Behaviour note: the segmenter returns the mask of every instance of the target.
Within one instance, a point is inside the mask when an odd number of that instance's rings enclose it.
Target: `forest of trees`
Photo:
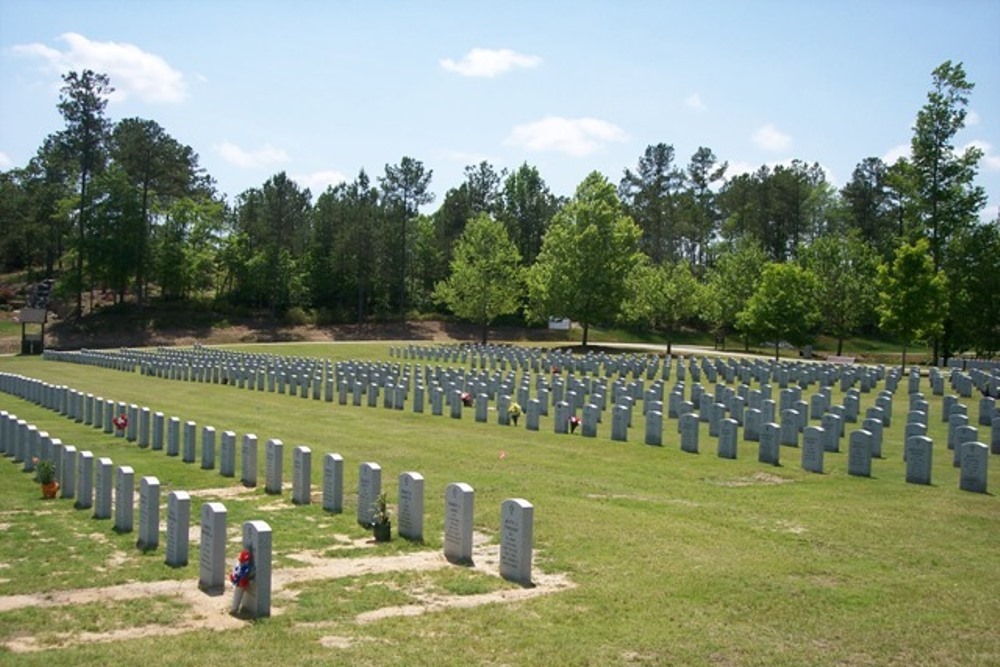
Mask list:
[[[905,344],[930,343],[936,356],[970,352],[992,357],[1000,347],[1000,220],[982,222],[986,193],[974,183],[982,152],[974,146],[958,152],[952,141],[963,127],[972,86],[960,64],[945,62],[933,71],[931,88],[914,124],[910,156],[889,165],[874,157],[863,158],[844,187],[834,188],[818,164],[798,161],[732,176],[710,148],[701,147],[685,162],[667,142],[648,146],[617,183],[597,171],[588,175],[569,199],[553,195],[537,168],[525,163],[510,171],[484,162],[466,167],[462,183],[446,192],[433,212],[432,171],[408,155],[373,176],[365,172],[315,196],[282,172],[225,202],[193,152],[151,119],[128,118],[112,123],[105,112],[113,87],[107,76],[89,70],[65,74],[58,107],[66,126],[44,139],[28,165],[0,172],[0,273],[25,272],[29,280],[57,276],[57,290],[83,314],[86,295],[98,290],[141,307],[150,300],[213,300],[218,306],[332,323],[401,319],[439,311],[486,327],[500,316],[541,323],[550,317],[569,317],[583,326],[585,343],[590,325],[621,324],[671,337],[684,326],[749,343],[804,343],[820,332],[839,340],[859,332],[885,335]]]

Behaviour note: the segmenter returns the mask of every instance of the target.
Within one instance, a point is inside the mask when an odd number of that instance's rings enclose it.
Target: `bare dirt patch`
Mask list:
[[[778,485],[795,481],[765,472],[757,472],[752,475],[728,479],[706,479],[707,482],[718,486],[729,487],[741,487],[761,485]]]
[[[144,625],[102,633],[82,632],[56,637],[59,647],[85,644],[124,641],[142,637],[172,635],[199,630],[225,631],[243,627],[247,622],[229,614],[230,595],[209,595],[198,589],[196,580],[132,583],[108,587],[0,597],[0,613],[30,607],[58,607],[103,602],[107,603],[158,596],[165,596],[184,603],[190,609],[170,625]],[[401,555],[338,559],[330,559],[313,552],[294,553],[289,557],[304,564],[300,567],[278,569],[272,572],[272,615],[279,615],[285,610],[274,603],[294,604],[295,592],[290,586],[296,583],[380,573],[429,571],[453,566],[438,551],[424,551]],[[360,613],[354,620],[359,624],[367,624],[395,616],[412,616],[456,607],[467,608],[485,604],[510,603],[571,588],[575,585],[564,575],[535,572],[533,586],[468,596],[410,591],[420,601],[415,604]],[[485,536],[477,535],[474,546],[472,569],[498,577],[499,545],[489,544]],[[41,644],[36,636],[20,636],[0,645],[14,653],[33,652],[52,648],[51,643]],[[320,640],[328,648],[345,648],[360,640],[352,637],[330,636]],[[338,543],[353,546],[371,546],[367,540],[362,543],[342,536]]]

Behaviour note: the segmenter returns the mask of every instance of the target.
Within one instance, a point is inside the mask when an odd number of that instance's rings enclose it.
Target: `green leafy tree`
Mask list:
[[[897,249],[892,263],[880,265],[878,275],[880,324],[883,330],[897,337],[903,345],[901,368],[905,369],[907,349],[918,341],[927,341],[939,335],[943,327],[947,294],[947,281],[943,272],[935,270],[928,239],[919,239],[911,244],[901,244]]]
[[[207,197],[183,197],[172,202],[164,212],[162,224],[155,229],[152,240],[153,277],[160,287],[163,300],[185,300],[198,293],[212,289],[216,283],[215,267],[219,246],[224,210],[223,204]]]
[[[764,268],[768,261],[766,254],[754,237],[747,237],[738,242],[713,251],[716,256],[714,263],[707,272],[705,281],[699,292],[699,311],[702,317],[709,325],[725,350],[725,336],[738,331],[738,316],[756,290]],[[745,349],[749,349],[749,338],[744,336]]]
[[[406,317],[410,257],[410,222],[417,215],[420,206],[431,203],[435,197],[429,187],[434,172],[425,168],[422,162],[405,155],[398,165],[385,165],[384,175],[378,179],[382,190],[382,203],[386,210],[384,219],[397,227],[399,231],[390,236],[398,241],[399,246],[389,262],[397,267],[396,290],[398,297],[398,307],[403,321]]]
[[[985,191],[974,183],[982,151],[972,145],[959,154],[954,148],[954,138],[964,126],[967,113],[968,98],[975,85],[967,80],[962,64],[945,61],[932,72],[932,86],[925,104],[918,113],[911,142],[911,188],[908,194],[912,200],[909,210],[917,217],[912,227],[916,233],[928,237],[934,270],[944,269],[950,280],[960,280],[951,274],[951,269],[962,266],[949,260],[953,239],[975,224],[986,200]],[[955,322],[946,316],[940,336],[933,339],[935,359],[942,348],[945,358],[951,353],[950,341]]]
[[[653,265],[644,262],[629,273],[627,281],[628,296],[623,307],[623,319],[630,322],[637,322],[666,335],[666,353],[670,355],[673,336],[683,322],[695,315],[697,311],[699,286],[687,262],[682,261],[672,264]]]
[[[481,341],[486,344],[489,324],[498,316],[516,312],[519,306],[522,289],[522,274],[520,255],[503,224],[482,213],[469,221],[455,245],[449,277],[437,285],[435,296],[460,318],[472,321],[481,327]]]
[[[543,236],[561,203],[558,197],[552,194],[536,168],[525,163],[505,177],[500,196],[499,208],[497,216],[506,226],[511,237],[517,246],[525,266],[533,264],[540,250]]]
[[[135,247],[129,249],[136,255],[134,262],[136,299],[140,307],[144,301],[148,277],[147,270],[151,265],[150,241],[153,213],[168,208],[174,199],[193,194],[200,188],[206,196],[210,190],[208,179],[202,174],[197,163],[198,157],[191,148],[181,144],[173,138],[157,122],[136,118],[127,118],[117,124],[111,134],[109,144],[110,157],[123,169],[139,193],[141,204],[139,215],[133,224],[137,227]]]
[[[681,206],[685,173],[676,166],[674,146],[662,143],[647,146],[634,172],[626,168],[618,189],[625,211],[638,225],[642,231],[642,248],[655,265],[678,260],[682,233]]]
[[[822,329],[837,338],[837,356],[842,354],[844,338],[852,334],[874,307],[876,295],[875,283],[878,261],[872,248],[855,233],[843,237],[827,235],[819,238],[803,251],[803,265],[817,277],[816,299],[822,316]]]
[[[537,261],[528,271],[528,314],[532,319],[543,320],[548,317],[568,317],[583,325],[583,346],[587,345],[590,324],[617,320],[626,292],[627,274],[643,261],[639,246],[642,232],[629,216],[624,214],[614,187],[601,173],[591,172],[578,187],[573,198],[559,210],[545,235]]]
[[[881,259],[891,258],[898,236],[898,229],[892,192],[889,181],[889,168],[879,158],[869,157],[860,162],[853,171],[851,180],[840,191],[849,227],[857,231],[860,237],[876,250]]]
[[[949,263],[959,264],[949,270],[950,319],[954,324],[952,343],[958,351],[971,350],[981,357],[993,358],[1000,350],[1000,220],[977,225],[958,234],[954,241]]]
[[[90,193],[88,189],[92,176],[102,168],[105,158],[104,148],[109,126],[105,113],[108,98],[114,91],[107,76],[87,69],[80,73],[74,71],[64,75],[58,108],[66,123],[66,128],[62,134],[62,139],[70,154],[74,156],[79,172],[79,196],[77,212],[76,297],[75,317],[82,316],[82,302],[83,276],[86,240],[85,233],[90,206]]]
[[[706,263],[711,240],[716,234],[721,219],[714,186],[723,180],[728,166],[727,162],[719,163],[713,151],[706,147],[699,147],[692,156],[686,171],[688,186],[685,193],[686,197],[685,216],[687,220],[685,236],[687,250],[686,254],[692,264],[700,266]]]
[[[759,341],[774,341],[775,359],[779,358],[780,344],[785,341],[797,346],[807,344],[820,317],[815,298],[816,280],[812,273],[794,263],[771,263],[764,268],[759,285],[739,315],[740,325]]]

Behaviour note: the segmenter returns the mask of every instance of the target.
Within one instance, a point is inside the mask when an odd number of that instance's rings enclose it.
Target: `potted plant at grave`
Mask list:
[[[390,516],[387,504],[386,494],[384,492],[379,495],[374,504],[374,512],[371,525],[376,542],[388,542],[391,538],[391,525]]]
[[[35,481],[41,485],[43,498],[55,498],[59,488],[59,484],[55,479],[55,466],[53,461],[49,460],[40,460],[36,458],[33,460],[35,464]]]

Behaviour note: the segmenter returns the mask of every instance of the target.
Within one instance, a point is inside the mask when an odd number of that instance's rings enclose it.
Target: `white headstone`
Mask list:
[[[252,556],[253,578],[243,597],[242,606],[244,614],[250,618],[265,618],[271,615],[272,569],[272,529],[265,521],[255,520],[244,522],[243,527],[242,545],[244,549],[249,550]]]
[[[219,593],[225,591],[226,575],[226,562],[225,558],[227,515],[227,511],[223,503],[213,502],[207,502],[202,505],[201,512],[200,555],[198,588],[211,594]]]
[[[424,501],[424,479],[422,475],[416,472],[403,472],[398,479],[398,532],[401,537],[416,541],[423,541]]]
[[[930,485],[931,481],[932,465],[932,440],[925,436],[912,436],[907,439],[905,444],[906,474],[906,482],[909,483]]]
[[[257,484],[257,469],[258,439],[255,434],[245,434],[242,441],[241,472],[241,482],[248,487],[255,487]]]
[[[445,519],[444,556],[451,562],[465,564],[472,563],[472,547],[474,492],[473,488],[465,483],[450,483],[445,490]]]
[[[501,506],[500,529],[500,548],[499,569],[502,578],[527,586],[531,584],[533,537],[533,506],[527,500],[516,498],[504,500]]]
[[[136,546],[143,551],[157,549],[159,541],[159,521],[160,483],[156,477],[145,476],[140,479],[139,512],[139,535]]]
[[[361,525],[367,527],[374,523],[375,504],[381,493],[381,467],[375,462],[366,462],[361,464],[359,468],[358,491],[357,522]]]
[[[293,451],[293,486],[292,499],[293,503],[300,505],[306,505],[311,503],[311,449],[306,446],[298,446]]]
[[[324,456],[323,479],[323,509],[328,512],[339,513],[343,512],[343,459],[339,454],[329,453]]]
[[[185,567],[188,563],[189,537],[190,509],[190,497],[188,493],[183,491],[173,491],[168,494],[167,511],[167,525],[166,564],[175,567]]]
[[[116,475],[116,483],[114,503],[115,508],[114,519],[114,528],[117,532],[124,533],[133,531],[134,497],[134,469],[129,466],[119,466]]]
[[[283,445],[280,439],[269,439],[265,446],[265,492],[269,494],[280,494],[282,490]]]
[[[961,462],[960,489],[980,493],[987,493],[989,448],[981,442],[966,442],[960,445],[961,451],[960,458]]]

